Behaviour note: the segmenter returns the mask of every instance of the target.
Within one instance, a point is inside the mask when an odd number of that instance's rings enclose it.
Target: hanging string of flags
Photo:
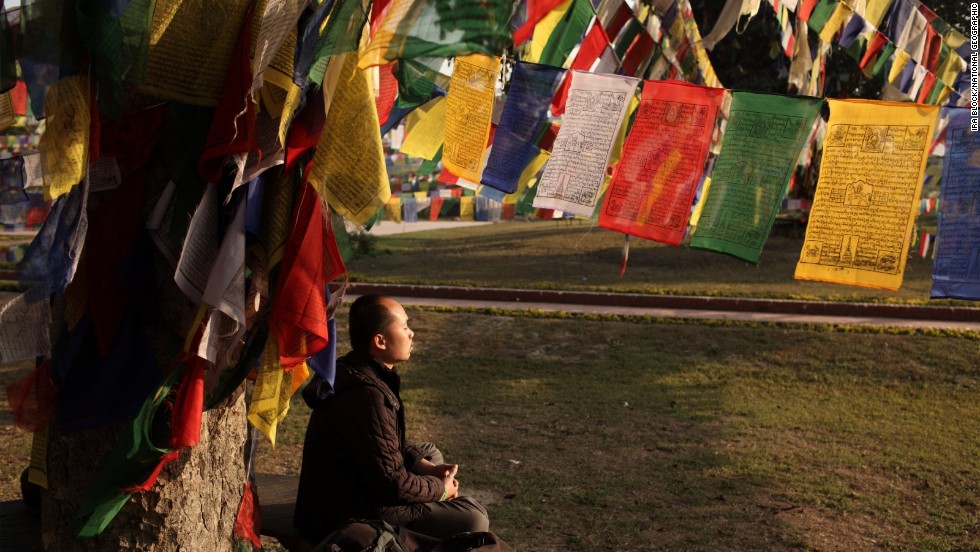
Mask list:
[[[937,232],[919,237],[919,255],[934,248],[933,297],[980,300],[980,134],[969,131],[965,37],[915,0],[769,0],[781,24],[780,48],[791,59],[789,83],[796,96],[725,90],[707,52],[760,3],[730,0],[714,29],[703,39],[688,0],[658,0],[637,6],[621,0],[270,0],[115,2],[24,0],[0,7],[0,168],[17,186],[4,200],[22,201],[24,187],[43,190],[53,207],[17,269],[23,293],[0,308],[0,363],[40,357],[39,371],[17,388],[17,424],[40,431],[72,432],[135,417],[130,438],[109,454],[76,519],[79,535],[94,536],[105,528],[132,493],[152,488],[162,467],[199,440],[202,411],[222,403],[249,376],[255,381],[247,418],[273,442],[292,395],[311,370],[332,381],[333,310],[342,294],[330,295],[328,284],[345,278],[342,231],[331,212],[365,227],[384,211],[407,220],[457,207],[463,217],[515,209],[570,212],[614,230],[672,245],[683,243],[756,262],[797,167],[823,154],[796,277],[898,290],[919,212],[939,211]],[[868,72],[888,75],[884,101],[822,100],[829,45],[835,41]],[[383,143],[385,135],[439,177],[477,194],[391,195]],[[940,202],[920,200],[924,169],[939,129],[946,143]],[[147,322],[163,303],[175,311],[183,300],[189,308],[171,314],[175,346],[154,348]],[[170,286],[156,286],[156,273],[174,275]],[[40,460],[31,471],[32,481],[45,481]]]

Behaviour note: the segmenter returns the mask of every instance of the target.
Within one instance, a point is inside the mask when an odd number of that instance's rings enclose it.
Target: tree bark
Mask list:
[[[233,531],[245,481],[244,449],[246,438],[246,412],[243,386],[223,404],[203,414],[200,445],[182,451],[179,458],[164,467],[156,484],[150,491],[135,493],[102,534],[95,538],[82,540],[74,536],[73,519],[100,466],[100,461],[113,446],[127,423],[118,423],[108,427],[51,437],[48,448],[48,467],[49,488],[44,494],[42,512],[42,541],[46,551],[105,551],[128,550],[153,551],[224,551],[233,549]]]
[[[136,550],[150,552],[201,551],[222,552],[234,549],[233,531],[246,480],[245,470],[247,430],[244,382],[220,405],[202,414],[199,445],[181,450],[178,458],[164,466],[154,486],[149,491],[134,493],[100,536],[82,540],[75,536],[76,527],[75,516],[105,459],[123,433],[131,427],[132,419],[93,429],[61,434],[52,427],[47,450],[48,488],[42,495],[41,537],[44,549],[50,551],[103,551]],[[180,352],[184,341],[181,329],[187,328],[197,307],[183,295],[174,282],[173,267],[154,250],[154,284],[158,294],[156,316],[143,320],[144,330],[160,364],[165,365]],[[65,307],[61,304],[52,309],[58,314]],[[55,321],[53,327],[64,327],[62,321]]]

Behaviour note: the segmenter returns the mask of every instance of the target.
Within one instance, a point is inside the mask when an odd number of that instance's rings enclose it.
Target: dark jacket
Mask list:
[[[311,414],[305,438],[301,473],[293,524],[311,543],[316,543],[349,518],[383,519],[395,525],[407,523],[422,516],[427,510],[424,503],[439,501],[444,491],[443,481],[437,477],[415,475],[410,471],[420,458],[415,449],[406,446],[404,415],[399,393],[400,381],[399,375],[365,354],[351,352],[338,360],[333,396],[318,399]]]

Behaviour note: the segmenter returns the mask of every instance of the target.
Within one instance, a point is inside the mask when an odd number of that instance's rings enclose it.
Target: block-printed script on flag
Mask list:
[[[443,161],[446,168],[453,174],[478,183],[490,129],[495,87],[500,67],[500,59],[478,54],[455,58],[455,64],[447,99],[444,139]]]
[[[980,133],[970,131],[969,108],[945,108],[950,120],[947,132],[947,149],[942,179],[941,202],[942,208],[939,213],[938,231],[931,296],[976,300],[980,300]]]
[[[789,178],[822,100],[814,98],[795,98],[736,91],[733,98],[731,113],[719,156],[714,165],[710,192],[706,195],[698,224],[691,241],[691,247],[722,252],[753,263],[757,262],[769,233]]]
[[[809,279],[896,290],[901,284],[920,194],[928,147],[932,140],[937,108],[912,104],[830,100],[831,113],[818,182],[796,278]]]
[[[606,171],[607,163],[625,113],[639,80],[635,78],[593,74],[574,71],[562,125],[554,144],[551,158],[540,180],[533,206],[539,208],[557,209],[586,217],[592,217]]]
[[[625,145],[623,157],[616,169],[599,218],[600,226],[641,237],[675,245],[680,243],[686,229],[694,194],[704,168],[708,148],[718,109],[725,90],[701,87],[684,83],[647,81],[644,86],[643,97]]]

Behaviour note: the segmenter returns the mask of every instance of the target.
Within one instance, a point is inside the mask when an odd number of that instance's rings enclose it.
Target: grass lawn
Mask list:
[[[532,222],[507,222],[490,225],[372,237],[369,247],[374,253],[353,259],[347,265],[355,281],[547,289],[573,289],[668,294],[768,297],[862,301],[924,303],[929,301],[933,260],[912,255],[907,260],[903,284],[898,292],[793,279],[803,242],[802,237],[774,236],[768,240],[757,265],[712,252],[668,246],[637,238],[631,240],[628,268],[622,278],[618,275],[624,235],[603,229],[584,221],[537,221]],[[967,302],[957,302],[965,306],[977,306]]]
[[[402,367],[410,440],[434,440],[452,462],[461,464],[460,484],[489,507],[493,529],[518,550],[533,552],[687,550],[921,550],[980,551],[980,333],[844,330],[834,328],[518,313],[408,308],[417,342],[414,358]],[[896,293],[792,280],[802,238],[771,238],[757,267],[719,254],[634,240],[625,277],[617,276],[622,236],[582,223],[517,223],[375,238],[374,253],[348,263],[356,280],[535,288],[607,289],[638,292],[824,298],[843,300],[927,302],[932,259],[909,258],[902,290]],[[263,472],[298,473],[308,409],[297,396],[274,448],[262,442],[256,467]],[[12,427],[9,406],[2,400],[0,414],[0,500],[18,497],[17,477],[28,461],[31,436]],[[0,386],[28,373],[30,363],[0,366]],[[341,354],[346,350],[346,335],[339,336]],[[337,326],[346,329],[346,309]]]
[[[409,308],[417,343],[413,358],[402,367],[410,439],[435,441],[460,468],[460,484],[488,504],[493,529],[517,549],[539,552],[621,550],[980,550],[980,365],[980,336],[950,337],[904,334],[852,333],[814,329],[731,324],[709,326],[651,320],[624,321],[496,315]],[[263,442],[257,464],[260,471],[298,473],[308,409],[297,397],[274,450]]]

